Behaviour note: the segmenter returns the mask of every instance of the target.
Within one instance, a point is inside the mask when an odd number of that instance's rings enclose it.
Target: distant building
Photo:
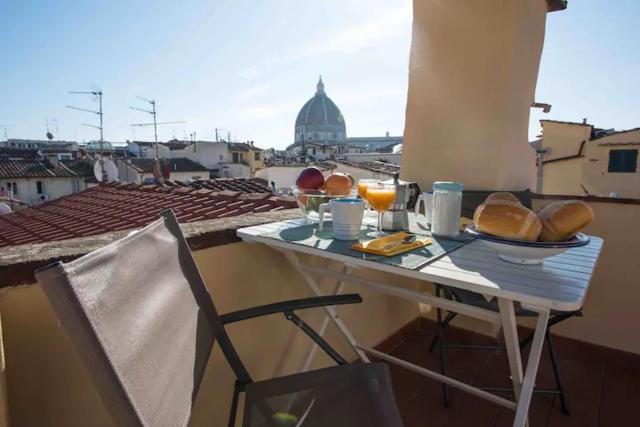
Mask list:
[[[15,198],[23,201],[31,205],[69,195],[86,189],[85,177],[65,165],[63,161],[55,165],[45,160],[0,160],[0,198]]]
[[[344,143],[346,136],[346,127],[344,118],[341,112],[334,102],[326,95],[324,84],[320,76],[315,95],[306,102],[298,113],[295,123],[294,142],[297,145],[308,142],[313,142],[331,145]]]
[[[337,158],[345,154],[356,154],[366,152],[393,152],[393,147],[403,143],[402,137],[393,137],[387,132],[385,136],[377,137],[347,137],[345,119],[337,105],[327,96],[322,78],[318,81],[315,95],[304,104],[297,115],[294,128],[294,143],[287,147],[287,155],[283,157],[298,160],[322,161],[323,160]]]
[[[246,143],[237,143],[231,142],[227,144],[228,150],[228,162],[220,165],[221,177],[244,177],[246,178],[254,177],[256,172],[265,166],[264,160],[262,154],[263,150],[255,146],[252,140]]]
[[[551,120],[541,120],[543,131],[540,139],[531,143],[532,148],[537,151],[537,182],[536,191],[543,194],[612,196],[624,198],[640,198],[640,171],[638,171],[638,153],[640,149],[640,128],[619,131],[596,128],[585,120],[581,122],[570,122]]]
[[[158,181],[154,172],[155,159],[145,158],[130,158],[126,159],[116,159],[115,161],[118,168],[118,177],[120,181],[139,183],[150,183]],[[167,162],[167,168],[166,170],[169,174],[168,180],[175,181],[185,181],[209,178],[209,171],[203,166],[187,158],[170,158],[161,160]],[[161,171],[159,176],[162,177]]]
[[[390,136],[388,131],[385,136],[377,137],[353,137],[347,138],[346,143],[350,145],[366,148],[366,151],[373,152],[392,152],[394,146],[403,143],[403,136]]]

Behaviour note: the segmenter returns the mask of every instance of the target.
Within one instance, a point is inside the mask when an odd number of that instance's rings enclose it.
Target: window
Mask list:
[[[222,161],[224,160],[224,156],[223,155],[219,155],[219,160]]]
[[[7,184],[7,188],[9,195],[12,191],[14,195],[18,195],[17,183],[15,182],[8,182]]]
[[[637,168],[638,149],[620,149],[618,150],[609,150],[609,157],[608,172],[612,172],[635,173]]]
[[[37,194],[42,194],[43,192],[43,183],[41,181],[37,181],[36,184],[37,190]]]
[[[255,152],[254,155],[254,160],[259,161],[260,159],[260,152]]]
[[[235,152],[233,153],[232,154],[232,159],[233,163],[240,163],[242,160],[242,154],[240,153]]]

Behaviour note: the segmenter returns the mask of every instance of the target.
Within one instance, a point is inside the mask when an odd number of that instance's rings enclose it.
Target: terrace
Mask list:
[[[301,275],[289,266],[282,254],[263,245],[244,243],[235,235],[238,228],[301,217],[290,200],[276,200],[255,181],[211,181],[162,187],[117,184],[105,185],[0,219],[0,424],[19,426],[108,426],[114,423],[33,275],[35,269],[57,259],[68,261],[115,240],[154,219],[162,208],[174,207],[205,282],[220,313],[288,299],[309,297]],[[531,2],[461,2],[446,12],[436,9],[431,2],[415,1],[408,108],[401,170],[402,178],[418,182],[424,190],[434,180],[460,180],[472,189],[517,190],[534,186],[534,154],[525,141],[529,107],[535,90],[546,13],[564,8],[562,0]],[[605,240],[584,306],[584,317],[571,319],[553,328],[571,415],[561,413],[557,395],[534,394],[528,418],[531,426],[613,426],[634,424],[635,405],[640,399],[640,339],[634,325],[638,323],[639,240],[629,237],[640,215],[640,200],[585,197],[595,212],[595,220],[585,232]],[[357,284],[346,284],[345,292],[361,293],[365,303],[338,308],[340,316],[363,344],[403,357],[419,365],[437,369],[437,353],[426,352],[434,327],[435,309],[381,294]],[[391,364],[396,398],[406,426],[511,426],[514,412],[460,391],[452,391],[450,408],[443,407],[440,383]],[[235,345],[253,376],[259,380],[300,371],[311,344],[297,329],[272,315],[259,323],[242,323],[228,328]],[[217,346],[209,361],[190,425],[225,425],[234,378]],[[451,351],[449,355],[450,376],[475,384],[510,386],[509,367],[504,352]],[[447,334],[447,340],[488,345],[501,335],[482,322],[459,316]],[[357,273],[364,279],[391,282],[401,288],[433,294],[432,284],[366,269]],[[336,328],[327,328],[326,339],[343,354],[357,358]],[[536,384],[544,387],[553,381],[547,355],[543,354]],[[566,197],[535,195],[533,201],[535,210]],[[338,264],[307,256],[309,265],[336,271]],[[300,315],[314,327],[322,324],[323,313],[310,311]],[[332,361],[319,353],[311,367],[329,366]],[[458,31],[460,24],[450,16],[466,16],[468,33]],[[471,72],[468,64],[488,67],[481,77]],[[325,292],[333,286],[329,279],[318,283]],[[110,215],[92,217],[98,207]],[[534,326],[530,320],[520,323],[522,330]],[[436,144],[448,140],[446,151]],[[513,57],[502,60],[505,50]],[[447,40],[440,45],[429,40]],[[468,119],[468,130],[460,122]],[[450,113],[464,109],[463,115]]]

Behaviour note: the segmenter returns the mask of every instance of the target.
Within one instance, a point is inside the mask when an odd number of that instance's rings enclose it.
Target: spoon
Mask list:
[[[401,241],[388,244],[383,247],[383,251],[386,251],[394,248],[402,244],[409,244],[414,242],[417,238],[417,236],[413,234],[408,234],[410,235],[405,236]]]

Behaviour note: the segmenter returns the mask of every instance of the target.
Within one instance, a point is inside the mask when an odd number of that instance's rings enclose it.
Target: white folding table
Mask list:
[[[515,410],[514,426],[525,426],[541,354],[550,310],[575,311],[582,307],[596,262],[602,247],[602,239],[592,236],[588,246],[571,249],[564,253],[547,259],[540,265],[516,265],[500,260],[496,253],[479,240],[475,240],[422,267],[415,270],[384,264],[279,240],[267,235],[306,224],[307,220],[297,219],[239,229],[237,235],[246,242],[261,243],[282,252],[294,268],[299,271],[307,285],[316,296],[324,295],[315,276],[323,276],[335,279],[334,295],[340,293],[345,282],[361,285],[381,293],[426,304],[502,326],[516,401],[512,401],[484,390],[360,344],[332,307],[325,308],[328,314],[319,331],[322,335],[331,319],[363,362],[369,362],[368,354],[398,365],[509,408]],[[391,284],[363,278],[355,273],[360,269],[370,269],[476,292],[498,299],[499,312],[471,306]],[[524,308],[538,313],[528,361],[524,373],[520,350],[513,302],[519,302]],[[318,267],[302,261],[299,254],[306,254],[342,263],[341,271]],[[315,348],[308,355],[304,369],[310,365]]]

